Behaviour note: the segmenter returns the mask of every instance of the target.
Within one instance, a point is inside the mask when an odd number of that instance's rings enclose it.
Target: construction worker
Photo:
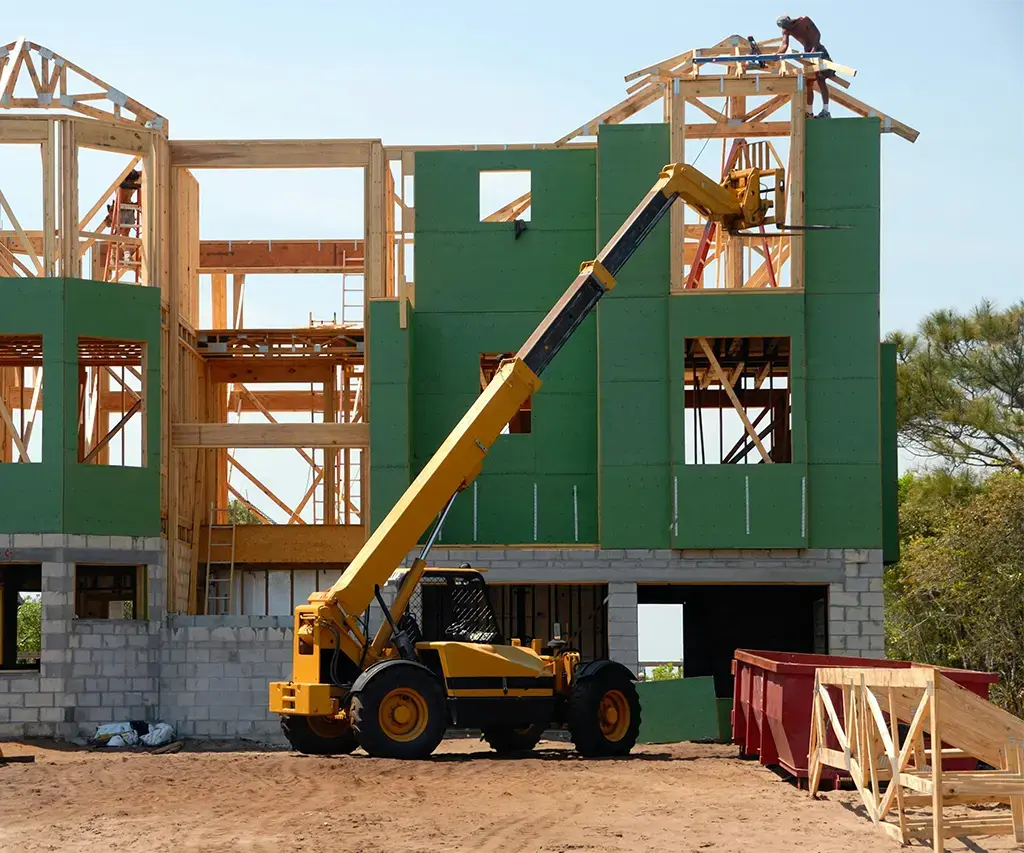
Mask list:
[[[782,29],[783,37],[779,52],[786,53],[789,47],[790,36],[802,45],[804,52],[820,52],[824,54],[824,59],[830,59],[828,52],[821,43],[819,30],[812,20],[805,15],[793,20],[787,14],[777,18],[777,25]],[[823,107],[817,118],[830,118],[827,79],[836,75],[833,70],[819,70],[811,77],[806,90],[808,117],[813,117],[813,83],[816,79],[822,96]]]

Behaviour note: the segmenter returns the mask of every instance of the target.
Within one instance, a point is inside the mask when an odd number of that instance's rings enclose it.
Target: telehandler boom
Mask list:
[[[610,659],[585,662],[558,637],[524,646],[516,638],[506,645],[489,604],[481,575],[476,571],[427,569],[426,557],[457,494],[477,476],[489,449],[524,402],[542,386],[539,377],[602,296],[614,286],[617,273],[678,198],[731,231],[785,222],[784,170],[733,170],[720,184],[686,164],[668,164],[659,179],[593,261],[582,263],[580,273],[513,358],[505,360],[474,404],[469,409],[330,589],[315,593],[294,611],[293,679],[269,685],[270,710],[282,716],[282,729],[295,750],[315,754],[345,754],[360,745],[374,757],[423,758],[435,749],[449,725],[481,729],[491,746],[502,753],[533,748],[547,726],[567,725],[577,751],[584,755],[623,755],[633,749],[640,727],[640,706],[631,671]],[[389,609],[380,591],[436,518],[421,554],[404,572]],[[366,617],[375,598],[386,620],[370,638]],[[770,179],[773,201],[763,197],[762,178]],[[435,616],[425,625],[428,595]]]

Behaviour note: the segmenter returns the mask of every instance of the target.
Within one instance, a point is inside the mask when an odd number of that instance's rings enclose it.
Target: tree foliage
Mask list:
[[[236,499],[232,499],[229,503],[228,508],[229,522],[232,524],[241,525],[262,524],[263,522],[260,516],[244,503]]]
[[[954,475],[944,471],[906,475],[901,481],[901,561],[886,572],[887,656],[940,665],[997,672],[1001,680],[992,689],[991,698],[1015,715],[1024,716],[1024,475],[1008,469],[982,481],[965,474]]]
[[[1024,300],[1001,312],[985,301],[966,315],[948,309],[932,313],[921,322],[917,334],[891,333],[887,339],[898,346],[898,423],[901,445],[915,454],[940,457],[954,467],[969,465],[1024,470]]]
[[[683,670],[681,666],[676,666],[669,663],[663,663],[653,667],[650,681],[663,681],[683,678]]]
[[[41,646],[41,603],[39,599],[26,599],[19,604],[17,612],[17,643],[18,659],[27,662],[34,662],[38,657]]]

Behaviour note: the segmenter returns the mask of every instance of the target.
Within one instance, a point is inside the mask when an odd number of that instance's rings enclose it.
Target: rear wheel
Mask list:
[[[521,727],[503,726],[488,727],[482,730],[484,738],[497,753],[511,753],[529,751],[533,749],[541,738],[546,728],[546,723],[538,723]]]
[[[630,752],[638,737],[641,719],[639,698],[634,684],[625,671],[617,667],[607,667],[574,685],[570,697],[568,711],[568,727],[577,752],[587,757],[608,756],[623,756]]]
[[[419,759],[428,757],[441,741],[447,724],[444,692],[434,676],[421,668],[410,665],[395,665],[385,667],[371,674],[365,685],[351,700],[352,727],[358,743],[372,756],[386,758]]]
[[[316,717],[293,715],[286,715],[281,718],[281,728],[292,747],[299,752],[312,755],[328,755],[347,754],[353,751],[358,744],[351,727],[348,723],[324,717]]]

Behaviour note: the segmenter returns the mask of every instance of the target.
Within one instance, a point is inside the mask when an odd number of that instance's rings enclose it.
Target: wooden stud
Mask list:
[[[225,273],[214,273],[211,277],[212,305],[212,329],[221,330],[229,328],[227,318],[227,278]]]
[[[791,118],[789,166],[788,170],[789,196],[787,218],[788,224],[799,226],[804,225],[805,183],[806,109],[799,93],[791,99]],[[804,290],[805,251],[803,239],[797,238],[793,246],[793,238],[790,238],[790,287],[795,290]],[[806,80],[804,85],[811,85]]]
[[[78,164],[76,134],[76,122],[72,119],[60,119],[60,126],[60,260],[59,275],[67,277],[79,277],[78,187]]]
[[[751,423],[726,376],[706,338],[702,337],[697,339],[700,345],[709,361],[711,367],[732,403],[743,423],[745,429],[757,448],[764,462],[769,463],[773,461],[764,447],[756,430]]]
[[[685,114],[686,100],[680,92],[679,81],[673,80],[669,87],[669,93],[666,97],[670,126],[670,161],[674,163],[684,163],[686,134]],[[685,204],[675,204],[670,210],[670,292],[676,292],[682,290],[685,284],[683,277],[685,221]]]

